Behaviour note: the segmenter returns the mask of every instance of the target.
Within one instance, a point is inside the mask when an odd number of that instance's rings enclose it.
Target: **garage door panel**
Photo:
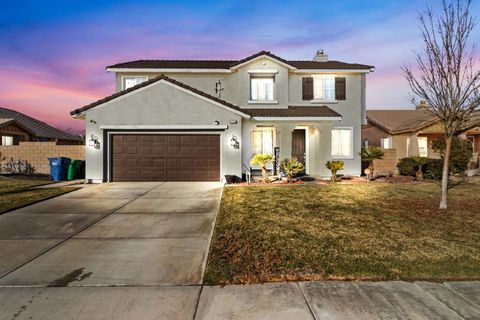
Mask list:
[[[125,141],[128,142],[135,142],[135,143],[139,140],[140,136],[136,135],[126,135],[125,138],[126,136]]]
[[[112,172],[112,181],[201,181],[205,180],[218,181],[220,177],[220,135],[170,134],[149,134],[141,134],[121,135],[112,135],[112,160],[111,164]]]
[[[135,146],[127,145],[126,148],[125,153],[130,154],[136,155],[137,154],[139,150],[138,151],[137,146]]]
[[[173,157],[177,156],[180,152],[180,147],[178,146],[168,146],[165,151],[167,157],[173,156]]]

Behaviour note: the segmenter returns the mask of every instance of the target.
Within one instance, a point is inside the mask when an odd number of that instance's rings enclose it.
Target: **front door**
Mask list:
[[[305,137],[306,131],[305,129],[295,129],[292,133],[292,159],[295,159],[302,163],[305,168],[306,162],[306,141]]]

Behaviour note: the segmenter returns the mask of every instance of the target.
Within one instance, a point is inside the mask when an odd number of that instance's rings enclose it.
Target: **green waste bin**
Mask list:
[[[72,180],[78,179],[82,177],[83,165],[83,161],[81,160],[72,160],[70,163],[68,171],[67,180],[71,181]]]

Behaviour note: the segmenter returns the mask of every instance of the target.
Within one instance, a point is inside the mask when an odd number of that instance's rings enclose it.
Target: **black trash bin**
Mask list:
[[[225,175],[225,179],[227,184],[232,184],[237,183],[241,181],[241,178],[235,175]]]
[[[61,157],[57,157],[53,158],[48,158],[50,163],[50,175],[52,180],[55,181],[63,181],[67,179],[68,174],[68,170],[70,163],[71,160],[69,158]]]

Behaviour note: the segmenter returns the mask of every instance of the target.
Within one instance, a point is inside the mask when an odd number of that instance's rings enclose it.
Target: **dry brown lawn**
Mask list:
[[[254,283],[290,280],[346,279],[365,280],[425,280],[480,279],[480,184],[461,184],[450,190],[450,205],[447,211],[437,210],[440,188],[434,183],[405,184],[371,183],[359,185],[334,185],[258,187],[234,187],[225,189],[215,230],[205,278],[207,284]]]

